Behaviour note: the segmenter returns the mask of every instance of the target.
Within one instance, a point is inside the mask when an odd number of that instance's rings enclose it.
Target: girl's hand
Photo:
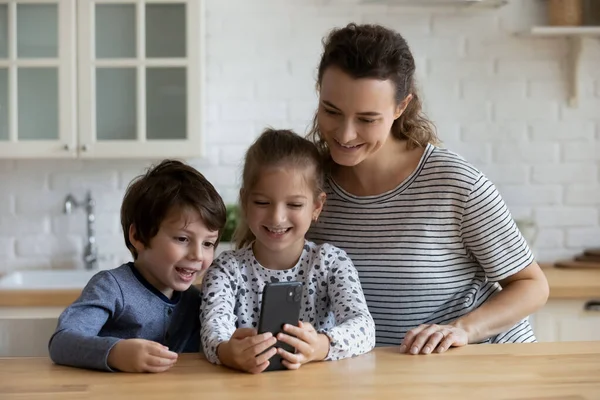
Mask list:
[[[117,342],[110,351],[107,360],[108,365],[112,368],[125,372],[152,372],[154,373],[166,371],[174,365],[178,359],[178,355],[159,343],[143,339],[125,339]]]
[[[276,344],[276,340],[270,332],[258,335],[255,329],[247,328],[238,328],[233,334],[229,341],[221,343],[217,349],[217,353],[220,360],[226,366],[254,374],[264,371],[269,365],[269,359],[278,352],[275,348],[268,349]]]
[[[468,345],[468,334],[464,329],[451,325],[435,325],[425,324],[408,331],[399,349],[401,353],[420,354],[429,354],[434,351],[440,353],[444,352],[451,347],[458,347]]]
[[[330,340],[326,335],[318,333],[310,323],[300,322],[298,327],[286,324],[284,327],[284,331],[290,334],[278,333],[277,339],[292,346],[296,349],[296,353],[293,354],[279,347],[277,351],[283,359],[281,363],[289,369],[298,369],[303,364],[313,361],[320,361],[327,357],[329,350]]]

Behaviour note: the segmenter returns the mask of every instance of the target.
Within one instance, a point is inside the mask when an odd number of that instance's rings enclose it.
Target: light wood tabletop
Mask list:
[[[552,343],[490,345],[474,345],[452,350],[442,355],[416,356],[400,354],[396,348],[378,348],[370,353],[353,359],[309,364],[296,371],[269,372],[257,375],[251,375],[212,365],[198,356],[190,354],[182,355],[176,365],[170,371],[160,374],[134,374],[97,372],[53,365],[48,358],[0,358],[0,398],[4,400],[15,399],[106,399],[113,400],[139,398],[144,399],[247,399],[272,400],[307,399],[311,400],[356,399],[441,399],[445,400],[464,399],[553,399],[587,400],[600,399],[600,342],[564,342]]]

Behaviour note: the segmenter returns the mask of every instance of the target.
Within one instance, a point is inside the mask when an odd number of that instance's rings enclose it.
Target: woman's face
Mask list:
[[[337,164],[345,166],[354,166],[373,156],[392,139],[390,130],[394,120],[400,116],[408,101],[404,101],[399,106],[395,100],[395,84],[390,80],[383,81],[371,78],[355,79],[336,67],[329,67],[324,72],[320,86],[320,98],[317,116],[318,126],[322,136],[329,148],[333,159]]]

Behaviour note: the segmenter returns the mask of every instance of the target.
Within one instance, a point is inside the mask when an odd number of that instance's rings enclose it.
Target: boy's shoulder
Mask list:
[[[126,263],[115,268],[103,270],[98,271],[97,273],[93,275],[90,281],[95,280],[95,281],[102,280],[121,282],[125,280],[129,280],[134,277],[132,269],[131,263]]]
[[[125,263],[118,267],[111,269],[103,270],[99,271],[90,278],[83,291],[87,291],[91,290],[98,291],[117,291],[121,292],[123,287],[129,287],[136,280],[132,270],[131,263]]]

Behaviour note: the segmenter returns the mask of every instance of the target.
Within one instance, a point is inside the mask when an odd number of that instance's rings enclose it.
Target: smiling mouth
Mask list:
[[[178,267],[175,267],[176,271],[181,275],[185,277],[191,277],[196,273],[199,271],[195,269],[190,269]]]
[[[352,145],[345,145],[339,142],[338,140],[334,139],[337,144],[341,147],[345,149],[356,149],[362,146],[364,144]]]
[[[264,226],[265,229],[269,232],[273,234],[280,235],[282,235],[288,232],[291,228],[272,228]]]

